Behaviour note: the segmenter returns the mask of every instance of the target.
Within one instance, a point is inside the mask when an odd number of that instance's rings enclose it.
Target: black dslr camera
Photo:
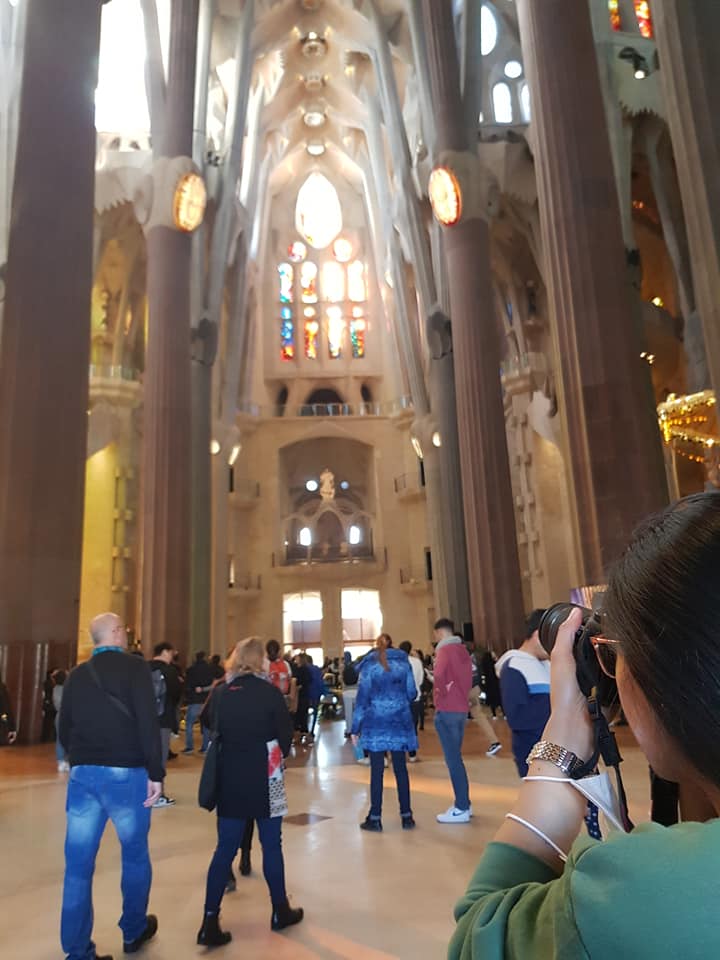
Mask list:
[[[594,611],[571,603],[557,603],[547,609],[539,625],[539,639],[545,650],[551,655],[559,630],[574,608],[582,611],[582,624],[576,633],[573,648],[578,684],[584,696],[588,698],[595,692],[595,696],[602,707],[608,708],[618,704],[617,682],[602,671],[591,638],[602,634],[599,609]]]

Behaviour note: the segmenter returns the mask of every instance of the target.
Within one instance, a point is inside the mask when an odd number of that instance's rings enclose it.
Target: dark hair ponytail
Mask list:
[[[607,635],[621,642],[626,665],[665,730],[676,741],[696,770],[716,785],[720,785],[720,492],[693,495],[680,501],[645,522],[635,534],[627,550],[612,571],[603,607]]]

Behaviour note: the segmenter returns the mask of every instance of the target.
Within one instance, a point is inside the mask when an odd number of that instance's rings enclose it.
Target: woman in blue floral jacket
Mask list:
[[[381,634],[376,641],[376,648],[362,663],[357,697],[353,717],[352,730],[353,742],[369,752],[371,769],[371,808],[366,820],[360,825],[361,829],[378,832],[383,831],[381,819],[385,752],[390,751],[397,786],[403,830],[415,828],[410,801],[410,790],[406,759],[406,752],[417,750],[418,745],[410,705],[416,696],[416,687],[407,654],[392,648],[392,640],[388,634]]]

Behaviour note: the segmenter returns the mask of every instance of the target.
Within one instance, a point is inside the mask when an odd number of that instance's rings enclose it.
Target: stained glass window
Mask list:
[[[352,317],[350,325],[350,339],[353,359],[362,359],[365,355],[365,335],[367,327],[362,308],[358,307],[354,307],[352,311]]]
[[[310,174],[298,193],[296,208],[296,227],[299,234],[313,247],[318,250],[325,249],[338,235],[343,228],[342,211],[337,190],[324,175],[315,172]]]
[[[650,39],[653,38],[653,27],[648,0],[634,0],[635,11],[641,34],[645,37]]]
[[[314,360],[318,358],[318,343],[320,326],[317,317],[316,310],[310,306],[304,309],[304,338],[305,358]]]
[[[280,286],[279,296],[280,302],[288,304],[293,302],[294,270],[292,266],[288,263],[282,263],[278,266],[279,280],[279,288]]]
[[[289,361],[293,360],[295,355],[294,332],[293,313],[291,307],[281,307],[280,313],[281,327],[281,360],[285,361]]]
[[[340,264],[334,261],[328,261],[323,265],[322,272],[322,294],[325,301],[332,303],[338,303],[345,300],[345,270]]]
[[[327,308],[327,328],[328,354],[331,359],[339,359],[342,355],[342,343],[345,326],[341,307],[337,306],[332,306]]]
[[[609,0],[608,6],[609,6],[610,19],[611,25],[613,30],[618,31],[622,30],[622,25],[619,4],[619,0]]]
[[[300,277],[302,292],[302,299],[303,303],[317,303],[318,299],[317,281],[318,275],[318,265],[311,261],[306,261],[302,263]]]
[[[348,281],[348,297],[352,302],[361,303],[367,301],[367,287],[365,269],[365,265],[360,261],[356,260],[349,264],[347,269]]]
[[[295,241],[288,247],[288,258],[291,262],[296,263],[302,262],[307,257],[307,249],[304,243],[300,241]]]

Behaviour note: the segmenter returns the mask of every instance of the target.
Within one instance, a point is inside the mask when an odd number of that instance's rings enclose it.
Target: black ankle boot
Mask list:
[[[293,909],[287,900],[282,904],[274,906],[271,919],[271,930],[281,930],[287,927],[300,923],[304,917],[304,910],[300,908]]]
[[[232,935],[230,932],[222,931],[219,924],[219,914],[206,914],[203,920],[203,923],[197,937],[197,944],[208,947],[214,947],[226,945],[232,940]]]
[[[251,875],[251,864],[250,851],[241,853],[240,866],[240,872],[241,876],[245,877]]]
[[[372,832],[382,832],[383,828],[381,819],[372,817],[368,815],[365,821],[360,824],[360,829]]]

